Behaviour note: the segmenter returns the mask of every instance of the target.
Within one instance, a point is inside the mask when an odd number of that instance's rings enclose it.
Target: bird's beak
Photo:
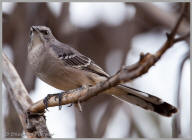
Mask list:
[[[33,31],[37,31],[37,27],[36,26],[32,26],[31,29]]]
[[[30,34],[31,38],[34,34],[34,33],[38,33],[39,31],[37,27],[36,26],[32,26],[30,29]]]

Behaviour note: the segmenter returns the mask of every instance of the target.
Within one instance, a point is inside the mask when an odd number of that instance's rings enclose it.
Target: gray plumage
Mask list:
[[[94,85],[99,82],[106,80],[110,76],[106,72],[92,61],[92,60],[66,44],[62,43],[55,38],[48,27],[42,26],[31,26],[31,38],[30,42],[28,46],[28,59],[31,66],[34,71],[39,78],[55,88],[63,90],[69,90],[78,88],[85,85]],[[150,110],[162,115],[166,116],[170,116],[178,110],[175,107],[163,101],[157,97],[151,95],[135,89],[123,85],[119,85],[104,92],[105,94],[109,94],[118,98],[122,100],[139,106],[145,109]]]

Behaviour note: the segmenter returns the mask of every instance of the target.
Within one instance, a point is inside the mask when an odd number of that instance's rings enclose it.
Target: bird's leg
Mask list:
[[[62,107],[61,102],[63,95],[66,94],[74,93],[76,91],[81,90],[85,88],[86,88],[86,86],[82,86],[82,87],[75,89],[71,89],[73,90],[66,91],[59,93],[53,94],[49,94],[44,98],[43,102],[45,106],[45,109],[48,110],[47,107],[48,109],[48,103],[50,98],[54,96],[55,96],[55,102],[58,97],[59,105],[59,109],[60,111]],[[79,101],[78,103],[77,101],[76,105],[79,110],[82,111],[82,109]],[[71,104],[67,107],[71,107],[72,106],[72,102]]]

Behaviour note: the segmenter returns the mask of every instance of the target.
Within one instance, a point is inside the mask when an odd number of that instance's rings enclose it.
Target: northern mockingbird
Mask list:
[[[34,71],[37,76],[42,80],[52,86],[58,89],[66,91],[82,87],[88,85],[94,85],[102,81],[106,80],[109,76],[106,72],[96,64],[89,58],[85,56],[73,48],[57,40],[53,35],[51,31],[48,27],[42,26],[31,26],[31,38],[30,42],[28,46],[28,60]],[[134,104],[143,108],[147,110],[150,110],[162,115],[167,116],[171,116],[172,114],[177,112],[177,109],[173,106],[163,101],[157,97],[151,95],[147,93],[131,88],[124,85],[119,85],[104,92],[105,94],[109,94],[114,96],[124,101]]]

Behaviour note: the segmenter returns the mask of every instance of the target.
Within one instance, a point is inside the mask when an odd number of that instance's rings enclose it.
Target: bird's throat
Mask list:
[[[32,47],[39,46],[37,45],[42,45],[43,43],[41,39],[39,34],[35,32],[35,33],[32,34],[32,41],[31,39],[32,43]]]

